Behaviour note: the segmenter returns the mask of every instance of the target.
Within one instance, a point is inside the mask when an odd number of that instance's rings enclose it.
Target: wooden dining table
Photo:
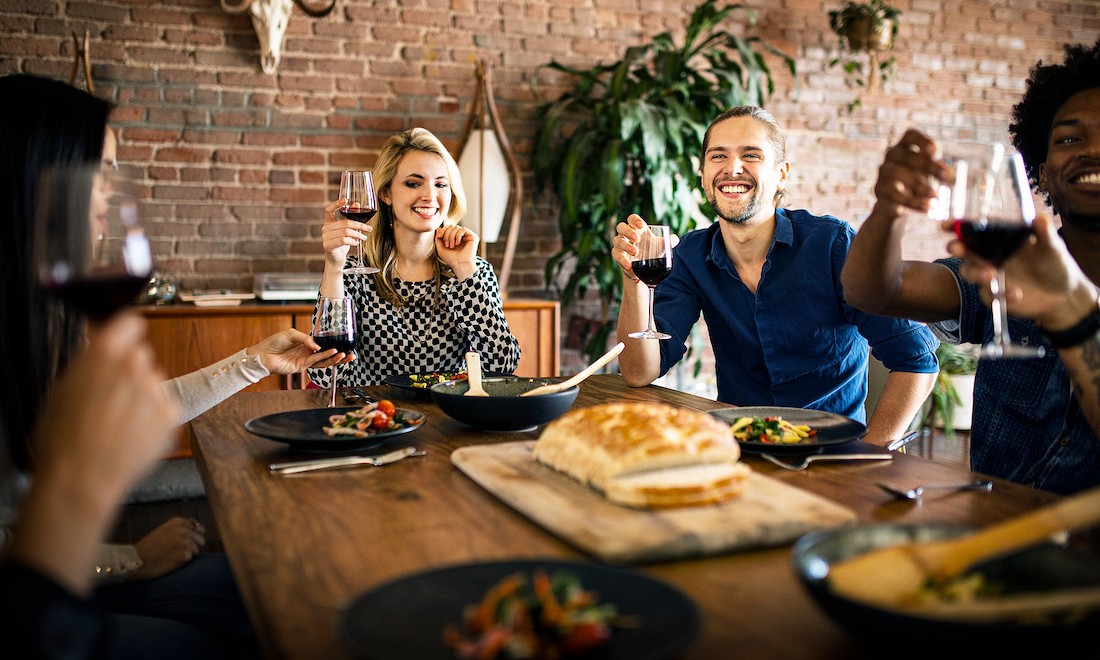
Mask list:
[[[350,658],[338,632],[343,611],[357,596],[385,582],[430,569],[468,562],[528,558],[549,558],[597,561],[530,521],[455,468],[449,457],[459,447],[537,439],[540,429],[517,432],[481,432],[449,418],[424,395],[380,385],[365,390],[374,397],[392,399],[399,407],[425,413],[428,421],[414,432],[390,439],[385,448],[411,446],[426,450],[426,455],[379,468],[333,470],[292,477],[270,474],[268,464],[304,457],[284,444],[251,434],[243,425],[252,418],[285,411],[324,407],[325,392],[318,390],[239,393],[193,421],[193,449],[221,538],[267,658]],[[685,658],[873,658],[856,637],[832,622],[803,589],[792,568],[790,544],[777,547],[641,564],[632,568],[676,587],[696,604],[701,617],[697,635],[681,656]],[[894,500],[874,485],[877,480],[900,484],[959,483],[976,477],[966,469],[902,454],[883,462],[815,463],[805,471],[785,471],[751,454],[742,457],[754,471],[850,507],[861,524],[890,522],[986,525],[1050,502],[1054,495],[995,479],[993,491],[926,495],[922,505]],[[658,386],[631,388],[617,375],[597,375],[582,383],[575,407],[614,401],[655,402],[708,411],[728,405]]]

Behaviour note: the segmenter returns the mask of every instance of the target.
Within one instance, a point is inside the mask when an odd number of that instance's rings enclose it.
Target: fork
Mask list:
[[[925,491],[931,489],[945,489],[955,491],[981,491],[988,492],[992,490],[994,484],[987,479],[959,484],[941,484],[923,485],[910,489],[901,488],[881,482],[876,482],[877,486],[884,491],[900,499],[908,500],[920,504]]]
[[[762,453],[762,457],[772,463],[786,470],[796,471],[805,470],[812,462],[819,461],[837,461],[860,460],[887,461],[892,460],[893,456],[885,453],[847,454],[816,454],[807,456],[799,463],[794,464],[783,461],[767,453]]]

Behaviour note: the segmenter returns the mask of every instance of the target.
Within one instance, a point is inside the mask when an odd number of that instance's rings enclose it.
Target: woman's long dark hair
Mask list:
[[[85,92],[58,81],[21,74],[0,77],[0,167],[0,319],[0,353],[4,359],[2,398],[0,402],[0,431],[18,467],[29,468],[30,459],[29,435],[48,387],[81,339],[82,321],[74,315],[66,313],[58,302],[43,293],[34,276],[33,230],[39,175],[47,168],[57,165],[96,163],[100,158],[111,105]]]

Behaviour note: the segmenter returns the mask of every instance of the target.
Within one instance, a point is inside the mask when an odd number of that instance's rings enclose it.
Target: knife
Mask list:
[[[272,474],[291,474],[326,469],[348,467],[363,465],[374,466],[380,466],[395,462],[411,456],[421,456],[427,453],[414,447],[406,447],[378,456],[346,456],[331,458],[314,459],[270,464],[269,469]]]

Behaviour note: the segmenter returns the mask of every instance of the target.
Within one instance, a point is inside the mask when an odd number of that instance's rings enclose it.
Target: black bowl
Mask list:
[[[559,417],[572,405],[579,392],[577,385],[557,393],[520,397],[522,393],[543,385],[558,382],[550,379],[501,376],[483,378],[482,384],[489,397],[476,397],[464,396],[469,385],[467,380],[455,380],[432,385],[430,389],[431,397],[444,413],[456,420],[482,430],[497,431],[515,431],[533,428]]]
[[[1001,651],[1015,658],[1024,649],[1048,655],[1050,649],[1097,648],[1094,631],[1100,623],[1100,607],[1074,617],[1053,616],[1040,621],[1021,622],[1002,620],[980,622],[949,620],[882,608],[846,597],[831,589],[827,576],[830,565],[874,549],[915,541],[932,541],[960,536],[973,530],[958,526],[882,524],[811,533],[801,538],[792,549],[793,568],[801,582],[823,610],[839,624],[878,652],[925,657],[935,650],[971,648],[989,652]],[[983,563],[973,570],[984,575],[987,583],[1000,585],[1006,592],[1034,592],[1100,584],[1100,557],[1093,550],[1049,544],[1042,544],[1017,553]]]

